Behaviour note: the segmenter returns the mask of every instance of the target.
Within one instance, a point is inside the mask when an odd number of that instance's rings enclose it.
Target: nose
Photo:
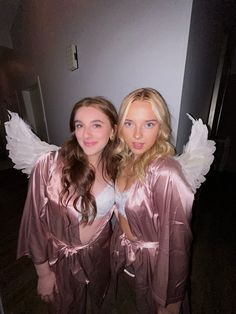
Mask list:
[[[140,139],[142,136],[142,132],[141,127],[137,126],[136,126],[134,130],[134,138],[136,139]]]
[[[83,134],[85,138],[87,138],[91,136],[91,132],[90,127],[84,127],[84,133]]]

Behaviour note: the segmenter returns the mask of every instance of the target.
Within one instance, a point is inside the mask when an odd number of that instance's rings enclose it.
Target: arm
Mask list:
[[[53,298],[53,293],[54,289],[57,291],[55,275],[50,269],[47,259],[48,259],[47,252],[47,244],[48,240],[47,235],[47,228],[45,225],[45,219],[47,200],[46,188],[47,184],[49,169],[52,159],[51,155],[48,154],[41,157],[39,161],[36,164],[31,175],[29,183],[28,192],[26,200],[19,233],[17,256],[18,258],[25,255],[29,256],[33,260],[38,277],[38,294],[46,301],[51,301]],[[50,297],[43,298],[48,295]]]
[[[193,200],[193,194],[189,186],[186,182],[177,163],[170,161],[163,169],[159,169],[159,173],[154,185],[153,202],[154,210],[157,210],[159,217],[159,250],[156,262],[156,268],[154,274],[153,287],[154,297],[159,306],[159,313],[178,313],[180,305],[184,298],[185,294],[185,288],[188,275],[190,248],[192,237],[190,227],[191,211]]]
[[[38,277],[37,291],[39,296],[46,302],[52,302],[54,299],[54,292],[58,294],[58,291],[55,274],[50,268],[48,262],[46,261],[45,263],[41,264],[34,264]]]

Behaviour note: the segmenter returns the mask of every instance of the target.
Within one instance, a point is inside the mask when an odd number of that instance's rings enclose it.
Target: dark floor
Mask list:
[[[221,313],[230,314],[236,313],[236,233],[235,229],[236,221],[236,174],[228,173],[211,172],[197,195],[193,210],[193,221],[192,225],[194,237],[191,267],[191,282],[189,291],[191,299],[192,314],[206,314]],[[31,263],[27,258],[16,261],[15,257],[18,229],[27,187],[27,177],[20,172],[11,168],[0,162],[3,170],[0,171],[0,208],[1,212],[0,223],[0,288],[3,306],[5,314],[46,314],[47,312],[36,293],[36,277]],[[132,295],[125,283],[119,294],[119,302],[115,303],[110,292],[104,306],[104,314],[134,314]]]

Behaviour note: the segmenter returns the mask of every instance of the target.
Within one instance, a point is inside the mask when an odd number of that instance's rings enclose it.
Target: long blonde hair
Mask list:
[[[175,154],[175,150],[170,142],[171,134],[171,129],[170,114],[166,103],[164,99],[158,91],[152,88],[140,88],[132,92],[125,97],[121,105],[119,112],[118,135],[120,142],[118,146],[116,151],[121,157],[119,168],[119,173],[129,165],[129,170],[130,168],[132,174],[137,176],[142,182],[145,176],[145,171],[150,162],[155,159],[159,157],[166,156],[170,155],[171,156]],[[138,159],[134,161],[133,156],[130,150],[124,140],[122,136],[122,130],[127,114],[132,103],[137,100],[149,102],[159,124],[159,131],[154,145]]]

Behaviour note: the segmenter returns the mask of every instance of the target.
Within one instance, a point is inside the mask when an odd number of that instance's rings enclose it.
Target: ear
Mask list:
[[[115,124],[113,128],[113,134],[116,135],[117,134],[117,130],[118,130],[117,124]]]
[[[117,125],[114,125],[114,126],[111,132],[110,137],[109,137],[111,141],[115,139],[114,138],[117,132]]]

